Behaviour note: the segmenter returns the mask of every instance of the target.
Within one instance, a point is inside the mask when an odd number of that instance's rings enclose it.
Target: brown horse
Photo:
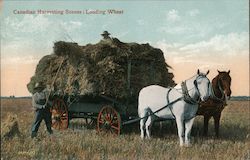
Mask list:
[[[231,87],[230,89],[231,83],[231,78],[229,74],[230,73],[230,69],[228,72],[223,71],[223,72],[218,71],[219,74],[212,80],[212,95],[214,95],[205,102],[201,103],[198,109],[197,114],[198,115],[203,115],[204,117],[204,128],[203,133],[206,137],[208,132],[208,126],[209,120],[212,116],[214,119],[214,123],[215,131],[217,138],[219,135],[219,129],[221,113],[224,108],[227,104],[227,99],[230,99],[231,93]]]

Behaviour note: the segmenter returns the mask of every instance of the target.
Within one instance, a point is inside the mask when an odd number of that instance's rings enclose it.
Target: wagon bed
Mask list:
[[[97,131],[100,132],[104,131],[109,132],[116,134],[120,134],[123,122],[125,122],[133,119],[138,118],[137,111],[137,102],[133,101],[129,101],[123,102],[117,100],[103,95],[96,96],[90,95],[83,96],[57,96],[53,97],[53,103],[51,108],[52,118],[52,124],[53,128],[60,130],[68,128],[69,123],[71,119],[76,118],[85,118],[87,123],[95,123],[97,126]]]

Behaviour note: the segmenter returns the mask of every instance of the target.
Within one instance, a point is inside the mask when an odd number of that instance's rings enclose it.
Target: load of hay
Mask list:
[[[88,44],[85,46],[81,46],[75,43],[61,41],[54,43],[54,53],[43,57],[39,62],[36,68],[35,74],[27,86],[29,91],[33,94],[34,88],[36,82],[41,82],[46,85],[53,88],[54,92],[60,90],[62,93],[71,95],[77,93],[80,95],[95,95],[93,96],[103,95],[114,98],[123,100],[129,97],[138,97],[138,94],[141,88],[151,84],[158,84],[166,87],[174,85],[173,74],[168,72],[169,67],[166,63],[162,51],[147,44],[128,43],[124,43],[115,38],[103,40],[96,44]]]

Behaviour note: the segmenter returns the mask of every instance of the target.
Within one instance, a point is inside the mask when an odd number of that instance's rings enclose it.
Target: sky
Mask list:
[[[217,70],[224,71],[230,70],[230,74],[232,78],[232,85],[231,87],[233,96],[249,96],[249,0],[189,0],[185,1],[181,0],[153,1],[149,0],[145,1],[141,0],[107,1],[103,0],[87,1],[28,1],[14,1],[8,0],[1,3],[1,96],[29,96],[30,94],[27,89],[26,85],[34,74],[36,66],[41,58],[53,52],[53,43],[60,40],[77,42],[80,45],[99,42],[101,38],[100,34],[105,30],[109,31],[112,37],[115,37],[124,42],[149,43],[151,45],[162,50],[167,63],[173,68],[169,70],[174,74],[175,83],[179,83],[195,74],[198,69],[205,72],[209,69],[211,73],[207,76],[212,80],[217,74]],[[106,11],[112,9],[123,12],[121,14],[86,14],[86,11]],[[59,12],[63,10],[63,14],[38,14],[37,10],[55,11]],[[85,14],[70,14],[65,12],[68,11],[80,11]],[[35,14],[16,14],[21,11],[35,12]]]

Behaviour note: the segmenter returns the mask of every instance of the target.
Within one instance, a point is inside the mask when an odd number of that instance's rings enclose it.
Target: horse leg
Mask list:
[[[208,115],[204,115],[204,122],[203,131],[203,135],[206,136],[208,135],[208,127],[209,121],[211,117]]]
[[[191,145],[190,141],[190,137],[191,131],[193,124],[195,118],[192,118],[192,119],[185,121],[185,144],[187,147]]]
[[[176,116],[176,122],[178,130],[178,134],[180,142],[180,143],[181,148],[184,144],[184,128],[183,121],[181,117],[179,117],[177,118]]]
[[[160,133],[162,130],[163,126],[163,122],[161,120],[159,123],[159,127]]]
[[[151,130],[153,122],[153,120],[152,116],[149,116],[146,122],[146,128],[145,126],[146,130],[147,138],[150,139],[151,137]]]
[[[142,119],[140,121],[140,127],[141,135],[141,139],[144,139],[144,129],[145,125],[144,127],[145,121],[146,120]]]
[[[140,120],[140,125],[141,135],[141,139],[144,139],[144,135],[145,123],[147,120],[147,118],[144,118]],[[146,116],[146,111],[144,110],[143,114],[140,116],[141,118]]]
[[[216,114],[213,116],[214,120],[214,124],[216,137],[219,137],[219,131],[220,121],[221,113],[217,113],[219,114]]]

